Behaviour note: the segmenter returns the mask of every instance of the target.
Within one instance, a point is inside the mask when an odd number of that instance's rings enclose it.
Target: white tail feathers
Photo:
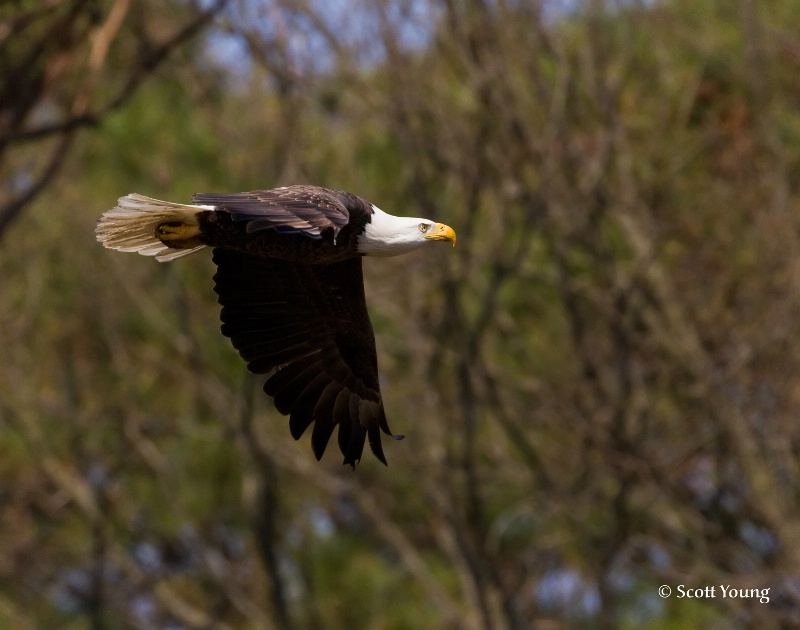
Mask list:
[[[156,228],[163,223],[170,222],[180,223],[189,226],[198,226],[197,213],[208,210],[213,210],[212,206],[181,204],[159,200],[136,194],[130,194],[119,199],[117,206],[103,214],[97,224],[95,232],[98,241],[107,248],[125,252],[137,252],[142,255],[153,256],[160,262],[170,261],[190,254],[204,247],[202,244],[192,247],[178,249],[167,245],[156,236]]]

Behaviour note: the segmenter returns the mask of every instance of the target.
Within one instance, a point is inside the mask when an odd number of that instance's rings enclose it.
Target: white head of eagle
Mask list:
[[[362,233],[358,238],[357,250],[361,253],[372,256],[394,256],[409,252],[431,241],[448,241],[455,245],[456,237],[454,230],[446,225],[421,218],[399,217],[386,213],[376,206],[372,205],[372,214]]]
[[[379,461],[386,463],[381,442],[381,432],[396,438],[388,427],[380,390],[375,341],[365,301],[362,270],[363,256],[397,256],[434,241],[457,242],[451,227],[427,219],[392,216],[358,196],[343,191],[303,185],[239,193],[206,193],[193,195],[193,204],[167,202],[132,193],[120,199],[117,206],[103,214],[96,227],[97,240],[107,248],[153,256],[163,263],[211,246],[217,269],[214,279],[221,309],[222,330],[253,372],[267,375],[263,390],[273,398],[276,409],[289,417],[290,432],[296,440],[313,424],[310,446],[319,460],[335,429],[345,464],[356,467],[366,442]]]

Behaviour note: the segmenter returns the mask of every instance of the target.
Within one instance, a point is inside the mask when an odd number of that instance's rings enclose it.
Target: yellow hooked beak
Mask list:
[[[424,236],[424,239],[442,241],[450,241],[455,247],[456,241],[456,233],[452,228],[444,224],[436,223],[432,227]]]

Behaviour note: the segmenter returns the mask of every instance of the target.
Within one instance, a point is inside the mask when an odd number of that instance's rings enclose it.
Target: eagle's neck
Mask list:
[[[373,256],[395,256],[409,252],[423,245],[424,241],[419,238],[417,227],[422,219],[394,216],[383,211],[376,206],[372,205],[373,212],[370,216],[370,220],[365,225],[363,232],[358,236],[357,251],[363,254]]]

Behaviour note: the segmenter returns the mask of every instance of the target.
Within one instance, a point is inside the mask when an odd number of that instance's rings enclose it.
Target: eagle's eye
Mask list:
[[[428,224],[424,223],[420,223],[418,227],[419,227],[420,232],[425,233],[427,232],[430,226]]]

